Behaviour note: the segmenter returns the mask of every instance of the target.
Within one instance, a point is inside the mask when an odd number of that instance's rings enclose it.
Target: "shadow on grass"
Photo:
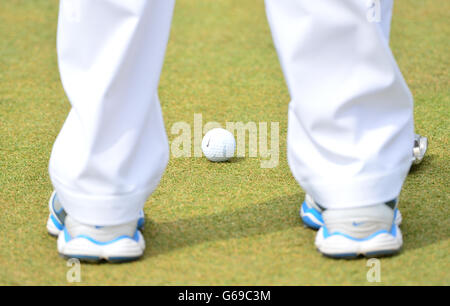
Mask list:
[[[173,251],[180,248],[189,247],[201,243],[260,235],[281,231],[291,228],[299,227],[299,230],[304,230],[298,214],[299,208],[304,195],[299,193],[247,206],[240,209],[204,216],[182,219],[171,222],[156,223],[147,218],[144,236],[148,239],[149,247],[146,252],[145,257],[155,256]],[[446,232],[442,230],[442,221],[446,216],[436,216],[436,210],[432,207],[433,203],[415,203],[414,194],[410,189],[402,198],[400,208],[405,218],[401,227],[404,239],[404,250],[411,250],[421,248],[449,238]],[[411,175],[417,175],[423,169],[432,162],[431,156],[427,156],[422,164],[414,166]]]
[[[441,170],[446,168],[445,162],[435,154],[427,154],[421,164],[412,166],[405,185],[406,187],[402,193],[399,206],[404,218],[401,228],[404,240],[404,250],[412,250],[422,248],[427,246],[450,238],[448,211],[447,201],[448,197],[443,177],[448,174]]]
[[[410,200],[403,200],[400,205],[400,209],[403,213],[403,221],[400,227],[403,235],[403,251],[420,249],[439,242],[450,239],[447,225],[443,225],[443,223],[448,223],[448,217],[444,217],[442,216],[432,208],[424,210],[415,208],[414,203]]]
[[[413,176],[422,172],[425,168],[429,167],[432,163],[436,161],[436,157],[434,155],[428,154],[424,157],[424,158],[420,164],[416,165],[412,165],[409,172],[409,175]]]
[[[182,219],[171,222],[161,223],[154,223],[151,219],[147,219],[144,231],[144,235],[148,240],[149,247],[146,252],[145,257],[152,256],[156,256],[177,249],[187,247],[206,242],[261,235],[284,230],[290,228],[302,226],[297,213],[304,195],[300,194],[285,196],[280,198],[272,199],[267,202],[250,205],[238,210],[194,218]]]
[[[244,157],[234,157],[232,158],[227,162],[232,163],[239,163],[245,161],[246,158]]]

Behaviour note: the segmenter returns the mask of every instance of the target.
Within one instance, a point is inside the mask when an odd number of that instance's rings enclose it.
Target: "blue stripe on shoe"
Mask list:
[[[313,208],[308,206],[305,200],[301,206],[301,210],[303,210],[304,217],[301,216],[303,222],[308,226],[314,229],[319,229],[322,225],[323,224],[323,220],[321,212]],[[314,216],[318,221],[322,223],[322,224],[319,224],[311,219],[305,214],[310,214]]]
[[[68,242],[72,240],[72,238],[65,227],[64,228],[64,237],[66,242]]]
[[[63,207],[61,206],[62,207],[58,210],[55,209],[55,201],[57,197],[57,196],[56,192],[52,199],[52,212],[51,214],[53,218],[52,220],[55,221],[55,220],[59,223],[57,224],[63,225],[66,215],[66,213]],[[63,229],[57,226],[58,229],[61,230]]]
[[[312,220],[307,216],[303,216],[302,219],[303,223],[309,227],[313,229],[319,229],[320,227],[320,225],[319,225]]]
[[[139,218],[138,220],[137,227],[138,229],[142,229],[144,226],[145,222],[145,218]]]
[[[72,236],[68,233],[67,228],[64,227],[64,232],[65,242],[69,242],[74,239],[82,238],[87,240],[93,243],[101,246],[104,245],[109,245],[114,243],[123,239],[132,239],[136,241],[137,243],[139,240],[139,234],[137,229],[136,231],[133,237],[132,237],[125,235],[116,238],[110,241],[104,242],[98,241],[86,235],[79,235],[75,237],[70,237]]]
[[[350,235],[339,232],[334,232],[330,234],[327,229],[326,226],[323,226],[323,235],[325,239],[331,236],[339,235],[351,240],[356,241],[366,241],[372,239],[377,236],[384,233],[389,234],[395,237],[396,237],[397,233],[396,226],[394,222],[390,230],[390,231],[385,230],[381,230],[374,233],[364,238],[357,238],[350,236]]]
[[[57,229],[61,231],[61,229],[62,231],[64,227],[63,224],[62,225],[52,213],[50,217],[53,223]]]

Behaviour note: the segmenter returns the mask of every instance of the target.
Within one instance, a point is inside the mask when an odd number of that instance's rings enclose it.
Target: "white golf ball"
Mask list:
[[[204,154],[208,160],[215,162],[222,162],[228,160],[234,156],[236,146],[236,142],[233,134],[227,130],[220,128],[214,128],[206,133],[202,141],[201,147]]]

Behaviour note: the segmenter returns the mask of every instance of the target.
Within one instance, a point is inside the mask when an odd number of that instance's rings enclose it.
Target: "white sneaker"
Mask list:
[[[396,200],[391,202],[365,207],[346,209],[327,209],[322,213],[324,224],[319,230],[316,236],[315,244],[319,251],[326,256],[338,258],[354,258],[362,255],[368,257],[374,257],[393,254],[397,252],[401,249],[403,243],[401,231],[395,221]]]
[[[50,215],[47,222],[47,229],[50,235],[58,237],[57,245],[59,253],[66,257],[79,259],[85,261],[97,261],[106,260],[112,262],[119,262],[135,260],[142,256],[145,249],[145,242],[140,231],[144,225],[144,214],[142,210],[139,219],[129,223],[117,226],[108,226],[104,227],[84,225],[76,221],[67,215],[57,197],[54,191],[49,199],[49,205]]]
[[[300,216],[303,222],[307,227],[317,230],[324,225],[322,214],[325,209],[321,205],[314,201],[314,200],[310,195],[306,194],[305,199],[301,206],[300,212]],[[394,219],[396,224],[400,226],[402,222],[402,216],[398,208],[398,203],[395,199]]]
[[[70,258],[76,258],[85,261],[97,261],[106,260],[112,262],[120,262],[136,260],[143,255],[145,248],[145,242],[141,233],[137,228],[138,220],[121,225],[100,227],[85,225],[76,221],[68,215],[65,219],[64,229],[60,233],[58,237],[57,244],[58,251],[62,256]]]

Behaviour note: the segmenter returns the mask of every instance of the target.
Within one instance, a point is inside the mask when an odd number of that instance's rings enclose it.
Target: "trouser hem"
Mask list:
[[[306,192],[312,196],[317,203],[326,208],[332,208],[332,209],[368,206],[386,202],[399,197],[403,183],[410,169],[411,163],[407,163],[388,173],[381,174],[362,178],[341,178],[331,179],[309,180],[299,180],[300,185],[304,188]]]
[[[157,186],[160,180],[158,180],[151,184],[146,188],[138,190],[128,194],[106,195],[96,195],[79,193],[70,189],[56,177],[50,173],[50,177],[58,197],[67,214],[79,222],[87,225],[104,226],[110,226],[124,224],[138,219],[140,211],[144,206],[147,199]]]

